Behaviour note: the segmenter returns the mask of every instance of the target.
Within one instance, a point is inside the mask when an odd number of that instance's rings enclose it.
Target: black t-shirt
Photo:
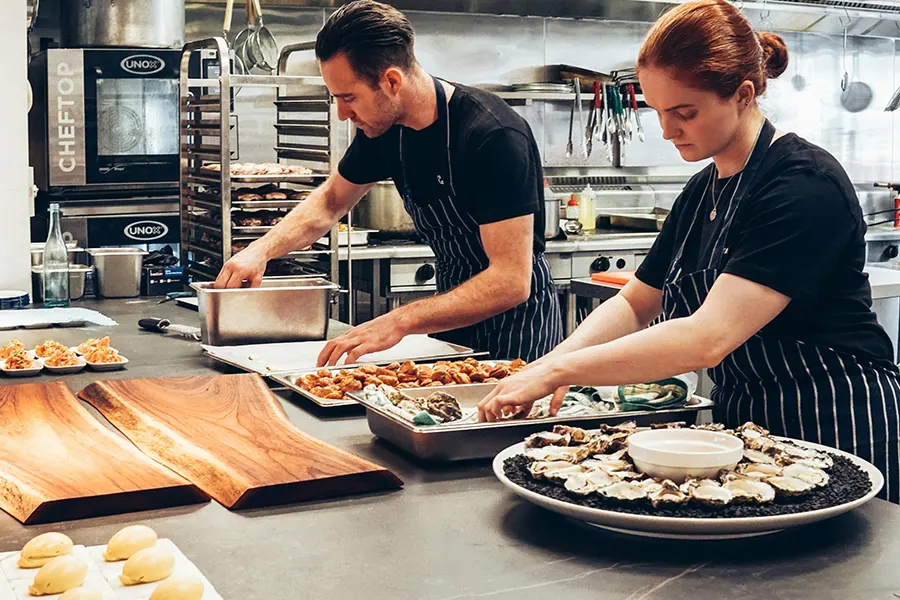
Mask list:
[[[871,290],[864,269],[866,257],[865,235],[866,227],[855,190],[841,165],[828,152],[793,134],[784,135],[771,145],[746,196],[737,209],[726,242],[727,252],[723,271],[774,289],[792,299],[786,308],[763,331],[781,338],[827,346],[862,359],[892,360],[893,352],[890,340],[871,310]],[[711,222],[708,217],[713,205],[709,187],[713,164],[691,178],[676,202],[648,256],[635,273],[645,283],[661,290],[680,243],[686,238],[692,221],[698,217],[703,227],[696,227],[686,242],[682,269],[687,273],[698,270],[698,256],[707,257],[724,222],[724,207],[730,200],[736,181],[727,186],[717,208],[718,218]],[[716,195],[729,181],[717,180]]]
[[[534,253],[542,253],[545,247],[543,232],[543,178],[538,148],[528,123],[498,97],[482,90],[454,84],[455,90],[448,103],[450,130],[450,163],[458,208],[470,214],[480,226],[534,213]],[[434,200],[438,192],[435,176],[447,158],[446,124],[437,122],[420,131],[396,125],[377,138],[369,138],[359,130],[339,165],[338,171],[347,180],[356,184],[365,184],[392,178],[401,194],[405,184],[404,173],[409,177],[414,201],[426,204]],[[405,164],[400,161],[400,132],[403,128],[403,156]]]

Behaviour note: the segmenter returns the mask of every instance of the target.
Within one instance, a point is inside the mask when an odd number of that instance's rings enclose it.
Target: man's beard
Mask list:
[[[374,122],[366,122],[365,133],[367,137],[372,138],[379,137],[385,133],[400,120],[402,113],[399,105],[393,105],[383,92],[380,90],[375,93],[376,114],[380,115]]]

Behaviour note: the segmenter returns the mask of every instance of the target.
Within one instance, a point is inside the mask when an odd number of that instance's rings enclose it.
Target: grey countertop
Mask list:
[[[486,463],[438,467],[418,464],[373,439],[360,412],[325,413],[295,397],[282,396],[288,416],[303,431],[390,468],[407,483],[402,491],[232,513],[216,503],[27,527],[0,512],[0,550],[14,550],[36,534],[53,529],[66,532],[80,544],[102,544],[123,525],[142,521],[177,543],[227,600],[282,599],[406,599],[443,600],[473,598],[543,600],[547,598],[637,600],[718,598],[741,599],[818,600],[895,599],[900,590],[900,507],[876,500],[852,513],[801,529],[743,541],[695,543],[633,538],[590,529],[516,499],[497,482]],[[136,321],[145,315],[168,318],[175,323],[197,325],[197,314],[172,302],[158,307],[153,300],[84,302],[119,321],[118,328],[14,332],[30,345],[51,337],[68,344],[106,333],[131,361],[126,371],[106,374],[88,373],[63,377],[74,391],[96,379],[173,376],[231,372],[201,355],[198,343],[137,330]]]

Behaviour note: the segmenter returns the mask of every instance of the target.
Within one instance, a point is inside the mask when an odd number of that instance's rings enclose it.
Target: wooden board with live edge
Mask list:
[[[0,508],[24,524],[34,524],[173,506],[209,501],[207,497],[189,482],[140,453],[134,446],[98,422],[61,382],[0,386],[0,488]]]
[[[116,427],[146,454],[180,474],[228,508],[247,508],[360,493],[398,489],[403,482],[386,469],[307,435],[292,424],[277,399],[257,374],[242,374],[183,378],[107,381],[90,384],[79,395],[96,408]]]

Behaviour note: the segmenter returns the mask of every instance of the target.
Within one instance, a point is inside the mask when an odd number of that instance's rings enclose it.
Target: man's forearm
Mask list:
[[[513,308],[526,300],[530,286],[530,273],[523,287],[520,274],[514,280],[503,273],[501,268],[489,268],[448,292],[423,299],[401,307],[389,314],[397,319],[407,334],[422,334],[435,333],[470,326]]]

